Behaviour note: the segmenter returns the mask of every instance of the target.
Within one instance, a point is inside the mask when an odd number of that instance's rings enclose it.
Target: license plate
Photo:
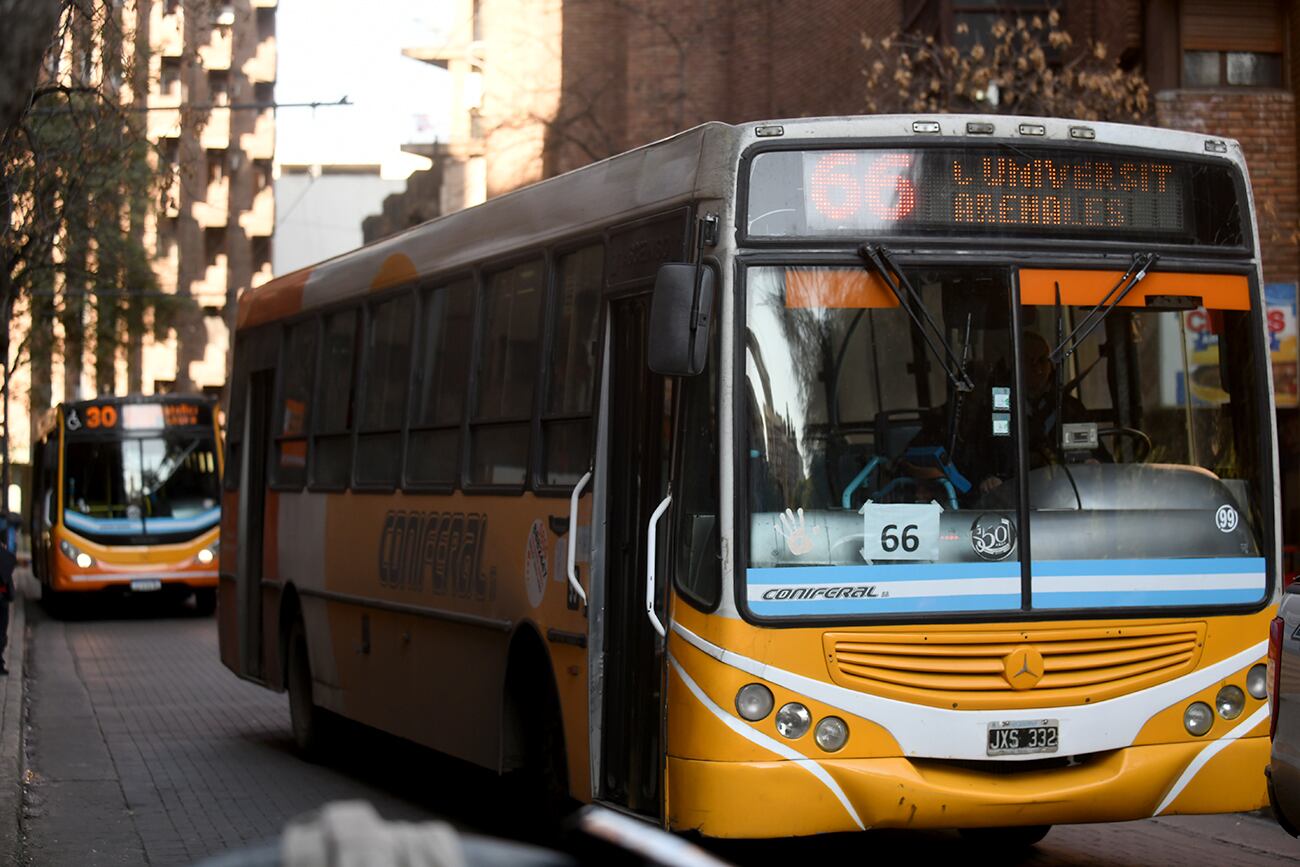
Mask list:
[[[991,756],[998,755],[1054,753],[1058,750],[1059,735],[1059,723],[1055,719],[1039,720],[991,722],[988,727],[987,754]]]
[[[135,592],[150,592],[160,590],[162,585],[160,580],[156,579],[141,579],[131,581],[130,585],[130,589]]]

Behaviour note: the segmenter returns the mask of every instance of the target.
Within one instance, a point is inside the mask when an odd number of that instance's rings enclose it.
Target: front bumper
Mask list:
[[[1267,737],[1240,737],[1195,768],[1206,742],[1184,742],[1125,748],[1092,755],[1075,766],[1023,771],[1003,765],[988,771],[971,763],[898,758],[747,762],[713,762],[668,758],[669,827],[717,837],[762,838],[853,831],[865,828],[938,828],[1040,825],[1125,821],[1161,814],[1238,812],[1262,808],[1268,801],[1263,769],[1269,758]]]

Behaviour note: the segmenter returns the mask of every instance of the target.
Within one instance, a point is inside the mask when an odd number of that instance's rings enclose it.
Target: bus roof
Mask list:
[[[467,267],[496,255],[506,255],[699,199],[724,197],[735,188],[735,159],[745,148],[760,142],[795,141],[806,142],[877,138],[920,143],[961,141],[987,143],[1006,141],[1157,149],[1229,160],[1245,173],[1244,159],[1237,141],[1195,133],[1137,125],[1025,116],[952,114],[845,116],[762,121],[737,125],[711,122],[421,224],[371,244],[277,278],[240,296],[238,326],[241,330],[359,295]]]

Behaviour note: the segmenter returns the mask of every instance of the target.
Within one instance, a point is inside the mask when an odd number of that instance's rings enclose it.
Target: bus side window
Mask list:
[[[316,359],[318,321],[314,318],[288,327],[280,367],[282,380],[275,439],[275,458],[272,468],[272,485],[281,488],[300,489],[307,479],[307,439],[312,383]]]
[[[541,481],[545,486],[574,486],[590,465],[592,440],[591,412],[596,381],[600,307],[605,248],[598,244],[557,257],[556,291],[551,311],[552,333],[548,364],[549,384],[542,419]]]
[[[526,481],[533,401],[538,365],[538,338],[544,288],[544,265],[540,258],[491,275],[487,279],[470,438],[470,482],[477,485],[522,487]]]
[[[413,401],[405,470],[405,483],[411,487],[450,486],[455,484],[459,470],[460,434],[463,419],[472,341],[475,293],[473,280],[467,279],[421,291],[419,319],[419,357],[414,369]]]
[[[384,486],[391,487],[397,483],[401,468],[401,437],[409,390],[414,299],[412,293],[406,292],[373,305],[367,318],[366,337],[366,353],[363,372],[365,387],[360,396],[362,402],[356,460],[356,480],[359,485]]]
[[[333,313],[325,317],[315,404],[317,411],[312,413],[313,423],[311,485],[314,489],[339,490],[346,488],[351,476],[351,434],[354,423],[355,367],[358,339],[358,310],[354,308]]]

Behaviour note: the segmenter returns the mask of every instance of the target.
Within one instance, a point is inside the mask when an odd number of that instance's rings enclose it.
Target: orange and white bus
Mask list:
[[[160,395],[154,396],[104,397],[59,405],[41,422],[34,450],[29,515],[34,573],[41,585],[43,601],[53,605],[68,596],[99,591],[193,595],[199,611],[211,614],[216,604],[221,459],[214,399],[205,396]]]
[[[335,713],[500,771],[534,770],[580,800],[613,804],[673,828],[725,837],[771,837],[883,827],[958,827],[1006,842],[1034,842],[1053,824],[1251,809],[1265,804],[1266,702],[1244,687],[1263,656],[1278,585],[1279,518],[1268,342],[1251,193],[1237,143],[1183,132],[1043,118],[888,116],[704,125],[276,279],[241,299],[233,373],[219,619],[223,662],[240,676],[289,692],[295,738],[309,748]]]

